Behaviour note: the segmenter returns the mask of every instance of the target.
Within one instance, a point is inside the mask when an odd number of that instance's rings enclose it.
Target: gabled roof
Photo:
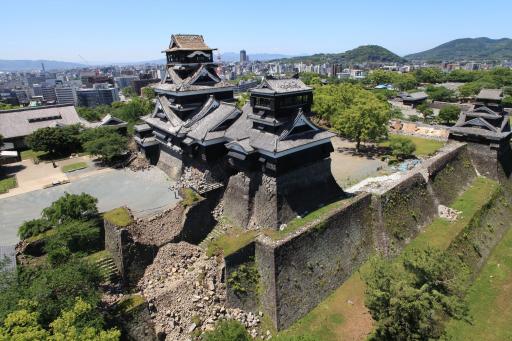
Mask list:
[[[401,93],[400,96],[403,100],[415,101],[427,99],[428,97],[427,93],[420,91],[421,92],[407,93]]]
[[[506,112],[498,113],[486,107],[479,107],[472,111],[468,112],[463,112],[461,113],[457,122],[454,126],[450,128],[450,132],[457,135],[465,135],[478,136],[493,140],[500,140],[509,136],[512,134],[509,121],[509,114]]]
[[[153,87],[155,90],[172,91],[181,92],[202,90],[216,88],[235,88],[232,84],[220,79],[213,70],[211,65],[200,65],[191,75],[185,78],[181,78],[172,65],[167,68],[167,74],[165,80],[160,84]],[[199,80],[204,77],[209,78],[213,84],[200,84]]]
[[[479,100],[492,100],[501,101],[502,99],[503,91],[500,89],[482,89],[477,96],[478,101]]]
[[[0,111],[0,133],[5,139],[26,136],[38,129],[48,127],[62,126],[83,123],[73,105],[65,106],[53,106],[29,108]]]
[[[170,47],[164,51],[171,52],[169,51],[188,50],[201,50],[206,51],[204,50],[210,51],[215,50],[207,46],[202,35],[186,34],[176,34],[171,36],[171,40],[169,46]]]
[[[284,93],[304,91],[310,91],[313,89],[305,85],[300,79],[290,78],[285,79],[264,79],[257,87],[250,90],[250,92],[259,93],[277,93],[279,94]]]

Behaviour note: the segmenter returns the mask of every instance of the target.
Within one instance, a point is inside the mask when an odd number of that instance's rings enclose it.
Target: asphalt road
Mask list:
[[[18,242],[17,229],[24,221],[40,217],[41,210],[48,206],[66,192],[77,194],[84,192],[98,198],[98,207],[101,212],[125,205],[130,208],[136,216],[143,216],[150,215],[176,203],[177,199],[174,192],[168,190],[171,183],[163,172],[157,168],[153,168],[149,171],[135,172],[128,170],[114,170],[109,172],[83,178],[72,182],[68,184],[22,194],[0,200],[0,245],[12,245]]]

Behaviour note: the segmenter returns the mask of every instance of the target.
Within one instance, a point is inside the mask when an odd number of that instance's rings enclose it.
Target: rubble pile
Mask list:
[[[204,172],[192,167],[185,167],[182,175],[176,183],[171,186],[171,190],[177,191],[182,188],[193,188],[199,191],[206,189],[207,187],[213,180],[211,177],[210,172],[207,170]]]
[[[181,233],[183,212],[185,208],[179,204],[174,207],[149,218],[140,218],[136,220],[136,222],[129,227],[131,234],[136,241],[142,243],[142,244],[155,245],[159,246],[172,241]]]
[[[247,313],[239,309],[226,308],[225,304],[226,298],[225,285],[222,281],[222,274],[223,262],[215,257],[208,258],[201,248],[184,242],[171,243],[161,247],[152,265],[147,268],[143,277],[139,282],[138,287],[148,303],[152,318],[158,335],[166,340],[183,340],[192,339],[205,331],[213,329],[217,321],[221,319],[235,319],[244,324],[253,336],[258,336],[258,326],[260,322],[261,314]]]
[[[438,211],[439,217],[451,221],[455,221],[461,213],[460,211],[457,211],[449,207],[443,205],[439,205],[438,207]]]
[[[148,170],[152,167],[148,160],[140,153],[138,152],[134,154],[132,154],[132,157],[129,162],[128,167],[133,171],[141,171]]]

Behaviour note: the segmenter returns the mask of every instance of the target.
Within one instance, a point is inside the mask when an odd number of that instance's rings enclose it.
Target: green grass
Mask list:
[[[17,187],[17,182],[15,177],[13,176],[9,177],[7,177],[3,179],[0,180],[0,194],[7,193],[9,190],[14,188]]]
[[[210,257],[214,255],[222,254],[226,256],[232,253],[253,241],[258,235],[260,231],[252,230],[248,230],[235,227],[232,227],[223,235],[211,241],[207,246],[207,255]]]
[[[367,270],[370,263],[366,262],[346,281],[328,297],[306,315],[280,334],[289,335],[309,335],[316,339],[325,341],[350,340],[363,340],[372,331],[373,322],[364,304],[365,284],[361,277]],[[443,219],[436,219],[428,226],[405,248],[404,252],[412,248],[426,247],[428,245],[442,249],[446,249],[451,242],[468,223],[477,211],[488,202],[498,185],[495,181],[480,177],[476,179],[471,186],[449,206],[462,212],[458,220],[453,223]],[[353,304],[348,303],[349,299]]]
[[[66,173],[66,172],[70,172],[75,171],[81,169],[87,168],[88,166],[86,162],[76,162],[78,163],[74,163],[66,165],[61,167],[61,170]]]
[[[143,297],[139,294],[134,294],[124,298],[117,304],[116,309],[117,312],[124,315],[128,315],[137,308],[141,306],[145,301]]]
[[[509,229],[500,243],[495,247],[483,268],[473,284],[470,288],[466,298],[468,302],[471,319],[471,323],[451,320],[446,327],[447,339],[456,341],[461,340],[482,340],[491,341],[512,340],[512,229]]]
[[[109,222],[119,227],[124,227],[130,225],[133,221],[133,219],[128,210],[124,207],[119,207],[105,213],[104,212],[103,218]]]
[[[111,257],[111,255],[109,251],[105,250],[101,250],[101,251],[96,252],[89,255],[85,257],[85,261],[86,260],[92,263],[95,263],[103,259]]]
[[[280,240],[302,227],[316,220],[319,220],[341,206],[348,199],[343,199],[324,206],[314,211],[309,213],[301,218],[296,218],[289,222],[286,227],[282,230],[265,230],[264,233],[268,236],[275,240]]]
[[[414,153],[415,156],[422,157],[430,156],[436,153],[440,148],[444,146],[445,142],[434,140],[411,136],[390,134],[388,140],[380,142],[379,145],[381,147],[389,147],[390,141],[391,140],[396,137],[402,137],[412,141],[416,146],[416,150]]]
[[[180,192],[183,197],[181,201],[181,204],[185,207],[191,206],[192,205],[196,202],[200,201],[202,198],[198,193],[193,190],[189,188],[185,188]]]
[[[466,226],[474,215],[483,205],[489,201],[492,195],[499,186],[497,182],[487,178],[481,177],[475,179],[471,186],[452,203],[451,207],[456,210],[462,212],[456,221],[451,222],[441,218],[437,218],[414,239],[405,249],[417,248],[424,248],[427,246],[435,247],[443,250],[447,249],[450,244],[454,239]]]
[[[46,155],[47,155],[47,153],[43,151],[34,151],[30,149],[21,152],[21,156],[22,160],[36,158],[40,158]]]
[[[51,229],[34,236],[27,238],[26,241],[30,243],[31,242],[35,242],[46,238],[56,234],[57,232],[58,231],[54,228]]]

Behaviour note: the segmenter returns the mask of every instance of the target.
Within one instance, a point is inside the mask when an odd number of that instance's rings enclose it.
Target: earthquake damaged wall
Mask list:
[[[177,151],[168,147],[161,145],[158,159],[157,166],[167,174],[171,179],[175,180],[179,179],[183,171],[183,166],[182,155]]]
[[[262,227],[278,228],[282,224],[288,222],[296,217],[315,210],[319,207],[329,203],[343,195],[343,191],[337,184],[331,173],[330,165],[331,159],[325,159],[275,177],[258,172],[248,173],[240,173],[230,178],[224,196],[224,211],[226,215],[235,225],[242,226],[256,225]]]
[[[512,225],[512,198],[510,192],[501,187],[496,189],[491,198],[473,217],[466,227],[461,231],[454,241],[449,246],[448,251],[460,257],[470,268],[475,276],[485,263],[492,250],[498,243]]]
[[[479,174],[486,177],[499,181],[503,181],[509,179],[512,171],[512,153],[509,141],[497,142],[493,144],[489,144],[470,141],[466,142],[469,155],[473,165]]]
[[[342,283],[365,261],[373,250],[371,215],[371,194],[363,193],[353,198],[349,199],[333,212],[322,222],[310,224],[300,231],[280,241],[274,241],[267,237],[260,237],[256,243],[256,262],[261,278],[261,305],[273,321],[278,329],[286,328],[313,308]]]
[[[437,216],[437,207],[439,203],[449,203],[470,184],[477,174],[471,166],[465,144],[454,144],[448,146],[437,156],[428,161],[421,167],[412,171],[391,187],[372,194],[362,192],[353,198],[348,198],[341,201],[341,206],[324,218],[300,229],[281,241],[274,241],[267,237],[259,237],[255,245],[254,256],[259,274],[259,307],[266,313],[277,329],[285,328],[307,313],[338,287],[365,261],[375,249],[387,254],[398,253],[420,230]],[[235,306],[241,303],[234,299],[230,303]]]
[[[228,306],[241,308],[246,311],[254,311],[258,310],[259,304],[259,294],[261,289],[260,284],[260,276],[255,261],[255,242],[252,242],[224,258],[225,267],[224,270],[224,276],[227,284],[226,289],[226,302]]]
[[[466,145],[456,144],[450,144],[445,147],[445,151],[429,159],[423,167],[427,169],[430,182],[436,198],[440,204],[447,205],[451,204],[465,189],[468,186],[472,183],[476,176],[476,172],[471,162]]]

